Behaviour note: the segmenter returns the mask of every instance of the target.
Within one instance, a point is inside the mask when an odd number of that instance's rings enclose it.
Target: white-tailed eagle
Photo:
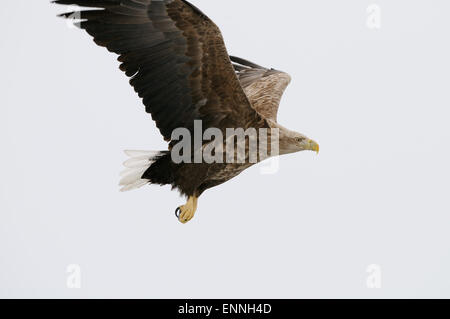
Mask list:
[[[124,164],[128,169],[124,174],[121,184],[123,191],[134,189],[149,184],[170,185],[188,197],[187,203],[177,209],[176,215],[183,224],[193,219],[197,206],[197,200],[204,191],[230,180],[255,163],[249,161],[249,137],[245,138],[245,162],[174,162],[171,152],[177,142],[173,138],[173,132],[181,127],[194,134],[195,123],[202,121],[202,133],[212,128],[219,129],[225,137],[227,128],[255,129],[268,131],[270,141],[274,139],[274,129],[276,129],[280,155],[309,150],[318,152],[319,147],[316,142],[299,133],[286,129],[277,123],[277,113],[282,94],[290,82],[290,76],[283,72],[262,67],[243,59],[229,56],[219,29],[203,12],[185,0],[56,0],[57,4],[76,5],[89,9],[67,13],[60,16],[77,19],[76,25],[90,34],[96,43],[119,55],[120,67],[131,79],[130,83],[142,99],[147,111],[152,117],[164,138],[169,144],[168,151],[157,152],[126,151],[131,158]],[[193,140],[190,144],[194,147],[193,155],[197,148],[204,149],[213,142],[206,140],[196,146]],[[256,163],[268,157],[257,155]],[[259,134],[256,138],[261,145],[261,138]],[[219,142],[226,143],[226,137]]]

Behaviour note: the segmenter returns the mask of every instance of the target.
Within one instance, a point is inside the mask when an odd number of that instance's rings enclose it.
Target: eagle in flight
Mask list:
[[[228,54],[219,28],[199,9],[185,0],[55,0],[57,4],[81,6],[89,9],[66,13],[60,16],[77,20],[75,25],[87,31],[94,39],[95,43],[119,55],[120,69],[131,79],[130,83],[143,100],[146,110],[152,117],[164,138],[169,143],[168,152],[125,151],[131,158],[123,164],[127,167],[120,184],[124,192],[149,184],[170,185],[188,198],[186,204],[177,208],[176,215],[181,223],[187,223],[193,218],[197,208],[198,199],[206,190],[219,185],[235,177],[251,166],[269,157],[258,155],[255,162],[250,162],[249,137],[245,141],[245,160],[237,162],[178,162],[174,161],[171,153],[176,143],[172,133],[179,127],[194,133],[195,122],[202,121],[202,133],[213,127],[225,133],[228,128],[256,129],[274,133],[275,129],[277,134],[268,133],[271,140],[277,138],[278,151],[276,156],[307,150],[319,152],[318,144],[304,135],[287,129],[277,123],[277,113],[282,94],[291,81],[290,75],[277,70],[265,68],[241,58],[233,57]],[[212,140],[204,140],[198,145],[191,141],[194,148],[203,149],[210,144]],[[257,140],[261,142],[259,134]]]

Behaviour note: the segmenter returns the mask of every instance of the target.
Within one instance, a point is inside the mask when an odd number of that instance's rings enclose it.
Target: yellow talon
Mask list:
[[[194,216],[197,209],[197,206],[198,198],[194,196],[190,196],[192,197],[189,197],[187,203],[177,209],[177,214],[179,211],[179,215],[178,218],[181,223],[185,224],[192,220]]]

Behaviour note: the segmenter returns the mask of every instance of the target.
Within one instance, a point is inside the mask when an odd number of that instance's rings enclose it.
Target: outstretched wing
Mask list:
[[[236,57],[230,56],[237,75],[243,88],[253,107],[256,111],[266,118],[277,121],[277,115],[281,99],[284,92],[291,80],[291,77],[286,73],[277,70],[265,68],[246,60]]]
[[[54,3],[94,8],[87,10],[63,14],[67,18],[75,17],[80,20],[77,25],[93,36],[96,43],[119,55],[120,67],[131,79],[130,83],[142,99],[147,112],[151,114],[165,139],[169,142],[173,130],[180,127],[192,129],[194,120],[202,120],[204,129],[211,127],[248,127],[259,116],[251,106],[237,78],[230,60],[220,31],[216,25],[198,9],[185,0],[58,0]]]

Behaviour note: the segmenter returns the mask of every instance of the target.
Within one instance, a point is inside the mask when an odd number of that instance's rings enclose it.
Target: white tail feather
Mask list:
[[[147,169],[148,168],[140,168],[136,169],[127,169],[122,172],[121,173],[120,175],[122,178],[119,185],[122,186],[132,183],[133,183],[137,180],[144,174]]]
[[[132,184],[122,187],[120,191],[123,192],[131,191],[132,190],[137,189],[146,185],[150,181],[146,180],[141,180],[139,181],[138,181],[133,184]]]
[[[145,172],[153,163],[153,159],[159,152],[147,151],[130,151],[128,150],[124,152],[131,158],[124,162],[124,166],[127,168],[119,175],[123,178],[120,181],[119,185],[122,186],[121,191],[124,192],[136,189],[144,186],[150,182],[146,179],[142,179],[142,176]]]
[[[124,162],[123,165],[128,168],[139,168],[146,167],[153,162],[146,156],[144,157],[140,157],[132,158]]]
[[[151,158],[157,155],[158,155],[159,152],[152,151],[148,151],[130,150],[124,150],[125,154],[132,158],[135,157],[148,156],[146,157]]]
[[[122,186],[131,185],[129,184],[134,184],[136,181],[141,180],[142,175],[143,175],[146,170],[146,168],[140,168],[142,169],[134,170],[130,171],[129,173],[122,178],[119,185]]]

